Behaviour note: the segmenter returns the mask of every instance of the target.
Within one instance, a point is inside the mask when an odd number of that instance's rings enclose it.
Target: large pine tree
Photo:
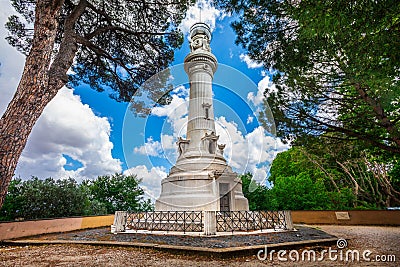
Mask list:
[[[93,89],[102,90],[106,87],[113,92],[111,96],[119,101],[130,101],[132,96],[137,92],[141,84],[151,76],[166,67],[173,59],[173,50],[182,43],[182,36],[176,26],[182,18],[191,1],[177,0],[150,1],[132,0],[42,0],[38,1],[12,0],[12,4],[20,15],[10,17],[6,25],[10,32],[6,40],[27,56],[22,76],[16,92],[0,121],[0,208],[4,200],[9,183],[13,176],[19,158],[24,148],[32,128],[46,106],[63,86],[79,82],[87,82]],[[159,92],[150,91],[148,95],[156,97]]]

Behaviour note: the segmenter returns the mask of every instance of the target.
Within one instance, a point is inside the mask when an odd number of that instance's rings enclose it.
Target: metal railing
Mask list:
[[[114,232],[125,232],[125,230],[133,230],[162,231],[195,232],[203,232],[207,235],[214,234],[218,232],[254,231],[259,230],[261,231],[269,229],[278,230],[293,230],[293,225],[291,219],[290,211],[162,211],[146,212],[130,213],[121,211],[116,213],[114,224]]]
[[[153,211],[155,212],[150,212],[128,213],[127,215],[125,229],[134,230],[164,231],[200,232],[203,232],[204,228],[203,215],[203,211]]]
[[[287,230],[288,226],[286,220],[285,212],[283,211],[220,211],[216,211],[216,228],[217,232],[221,232],[248,231],[272,229],[277,230]]]

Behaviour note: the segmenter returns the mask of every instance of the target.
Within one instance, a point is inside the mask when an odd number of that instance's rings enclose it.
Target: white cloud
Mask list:
[[[182,21],[179,27],[184,34],[189,33],[190,27],[194,24],[198,22],[203,22],[209,25],[212,32],[215,28],[216,20],[222,20],[227,14],[220,10],[219,10],[213,5],[211,0],[198,0],[194,6],[192,6],[187,10],[185,18]]]
[[[151,114],[160,117],[167,117],[166,122],[172,126],[173,130],[173,136],[177,137],[180,136],[185,136],[186,134],[187,119],[189,102],[189,89],[181,86],[174,90],[174,94],[172,97],[172,102],[168,105],[153,108]]]
[[[171,164],[175,163],[177,156],[177,149],[176,142],[179,137],[185,137],[188,117],[189,93],[189,89],[183,86],[179,86],[174,89],[171,102],[167,105],[154,107],[151,112],[151,115],[159,117],[165,117],[164,124],[162,127],[162,131],[160,135],[160,141],[156,140],[152,137],[147,138],[146,142],[141,146],[134,148],[134,153],[167,159]]]
[[[170,164],[174,164],[178,156],[177,143],[176,145],[177,139],[177,137],[172,135],[166,134],[162,134],[161,137],[161,142],[163,150],[164,156],[170,163]]]
[[[139,165],[122,172],[126,175],[137,175],[137,177],[143,179],[140,185],[146,193],[146,195],[154,200],[156,198],[160,195],[161,187],[161,180],[168,176],[164,167],[153,167],[149,170],[145,165]]]
[[[269,165],[273,160],[278,152],[288,149],[288,146],[282,144],[280,140],[270,135],[260,126],[256,128],[251,132],[244,135],[241,131],[239,131],[235,122],[227,121],[225,117],[221,116],[216,119],[216,129],[217,133],[220,137],[219,142],[226,144],[225,155],[230,166],[232,166],[235,171],[242,173],[249,171],[253,174],[255,179],[260,182],[266,178]]]
[[[265,98],[264,93],[266,88],[267,89],[268,87],[268,91],[272,92],[276,92],[277,88],[276,88],[275,84],[270,81],[270,77],[268,76],[264,76],[264,77],[258,84],[258,90],[256,94],[253,93],[255,92],[249,92],[246,99],[254,103],[255,106],[259,106],[263,101]]]
[[[93,179],[99,175],[111,174],[121,171],[121,163],[119,159],[113,159],[111,152],[113,145],[110,141],[110,124],[106,118],[96,116],[88,105],[82,104],[79,96],[74,95],[73,90],[63,87],[56,96],[47,106],[33,129],[26,146],[20,158],[16,171],[16,176],[20,175],[23,178],[28,178],[33,175],[43,178],[49,177],[58,178],[63,178],[72,177],[79,180],[85,178]],[[64,165],[68,162],[64,155],[67,155],[73,159],[80,162],[83,166],[75,170],[65,170]]]
[[[244,54],[240,54],[239,57],[242,62],[245,62],[248,68],[251,69],[259,68],[263,66],[263,64],[259,62],[257,62],[251,59],[250,58],[246,53],[246,55]]]
[[[246,123],[247,124],[251,124],[253,122],[254,118],[253,116],[248,115],[248,117]]]
[[[146,142],[142,146],[134,148],[134,153],[136,153],[144,155],[154,156],[158,156],[162,154],[163,150],[161,143],[159,141],[155,141],[154,142],[153,137],[149,137]]]
[[[171,135],[166,134],[162,134],[161,137],[161,143],[164,150],[167,150],[171,149],[175,150],[177,149],[176,145],[176,141],[177,141],[175,137]]]

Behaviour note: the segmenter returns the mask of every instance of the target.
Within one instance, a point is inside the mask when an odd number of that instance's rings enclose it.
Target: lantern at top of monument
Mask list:
[[[208,25],[204,23],[196,23],[191,27],[190,31],[190,35],[189,40],[192,53],[193,52],[197,50],[202,50],[206,51],[211,52],[210,45],[211,37],[211,33],[210,29]]]
[[[207,24],[199,22],[193,25],[190,30],[190,35],[188,39],[189,40],[191,52],[187,55],[184,61],[185,65],[184,67],[186,72],[189,74],[189,79],[192,81],[197,79],[192,79],[191,74],[189,70],[193,65],[197,65],[193,69],[199,70],[199,67],[204,66],[209,66],[211,69],[204,69],[210,72],[211,77],[217,69],[217,60],[211,52],[210,43],[212,37],[211,34],[210,28]],[[204,63],[207,65],[200,65],[197,63]]]

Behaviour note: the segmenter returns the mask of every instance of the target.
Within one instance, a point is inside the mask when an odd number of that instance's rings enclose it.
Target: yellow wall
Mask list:
[[[91,228],[95,228],[105,226],[111,226],[113,223],[114,219],[114,215],[108,215],[104,216],[100,216],[88,217],[83,217],[82,220],[81,224],[80,229]]]

